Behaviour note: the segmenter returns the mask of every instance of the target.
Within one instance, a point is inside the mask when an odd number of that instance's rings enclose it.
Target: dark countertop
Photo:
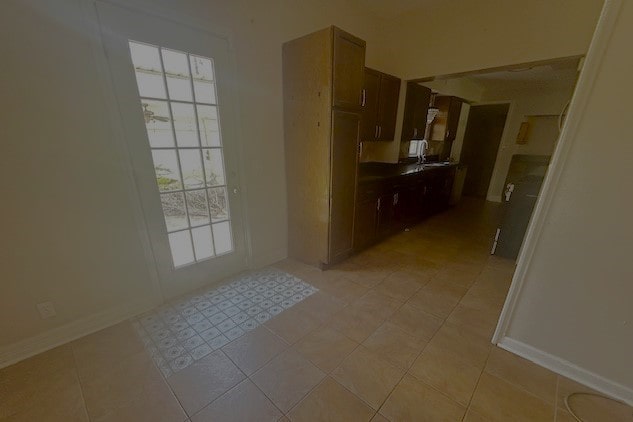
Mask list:
[[[453,167],[458,166],[458,163],[429,163],[422,165],[415,163],[387,163],[372,162],[368,163],[361,163],[359,166],[358,183],[365,183],[383,180],[432,171],[438,169]]]

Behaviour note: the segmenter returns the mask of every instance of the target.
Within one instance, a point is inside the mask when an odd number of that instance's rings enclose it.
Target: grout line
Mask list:
[[[72,343],[69,344],[73,358],[73,364],[78,383],[80,388],[80,392],[83,406],[85,413],[89,420],[93,420],[88,411],[84,393],[84,386],[80,375],[79,374],[79,370],[77,366],[77,362],[76,357],[75,350]]]

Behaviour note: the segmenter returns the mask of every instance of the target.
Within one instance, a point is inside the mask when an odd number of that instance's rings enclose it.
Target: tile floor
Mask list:
[[[23,421],[363,421],[573,421],[562,400],[569,393],[588,389],[489,344],[508,287],[514,263],[487,255],[497,216],[496,206],[466,199],[461,205],[393,237],[326,272],[289,260],[226,282],[212,290],[198,292],[131,321],[125,322],[0,370],[0,420]],[[633,421],[630,408],[578,397],[575,403],[587,421]],[[249,306],[238,304],[250,300]]]

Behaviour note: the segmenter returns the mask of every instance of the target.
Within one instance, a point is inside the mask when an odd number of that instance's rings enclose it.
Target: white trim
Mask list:
[[[562,172],[580,124],[583,120],[586,104],[601,65],[603,55],[606,50],[620,12],[621,0],[605,0],[604,5],[581,72],[576,89],[572,97],[567,118],[555,150],[529,225],[526,234],[524,242],[518,257],[516,270],[491,343],[498,344],[501,338],[505,338],[515,308],[530,266],[531,261],[543,230],[552,201],[556,194]]]
[[[118,307],[108,309],[73,321],[61,326],[46,331],[42,333],[20,341],[0,348],[0,369],[30,357],[54,348],[113,325],[149,310],[156,306],[151,297],[137,302],[128,303]]]
[[[620,400],[633,406],[633,389],[627,387],[623,385],[605,378],[599,375],[582,368],[570,362],[521,342],[508,337],[503,337],[497,344],[500,348],[504,349],[537,364],[554,372],[591,388],[610,397]]]

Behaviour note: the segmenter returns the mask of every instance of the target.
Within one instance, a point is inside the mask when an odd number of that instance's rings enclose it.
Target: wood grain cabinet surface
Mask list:
[[[395,131],[401,80],[394,76],[369,68],[365,68],[362,97],[361,141],[393,141],[395,137]]]
[[[284,133],[288,211],[288,256],[312,265],[327,266],[344,259],[352,253],[360,125],[366,42],[336,27],[330,27],[285,43],[282,50],[284,109]]]

